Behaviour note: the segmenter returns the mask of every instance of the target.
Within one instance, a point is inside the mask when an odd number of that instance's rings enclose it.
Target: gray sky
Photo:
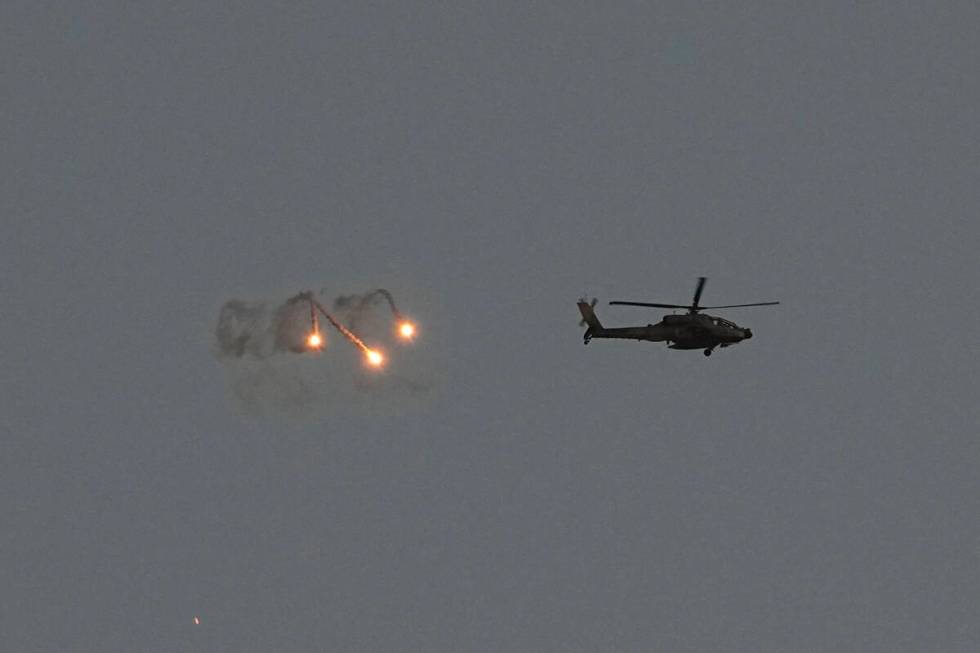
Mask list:
[[[977,3],[819,3],[803,10],[755,3],[448,3],[118,3],[10,1],[0,8],[0,221],[0,383],[0,649],[7,651],[980,651],[980,500],[976,346],[980,165]],[[351,396],[356,364],[337,342],[321,360],[280,359],[322,382],[323,404],[306,417],[274,412],[256,419],[231,392],[237,370],[211,353],[218,310],[229,298],[281,301],[302,288],[363,292],[386,285],[425,329],[417,348],[391,357],[427,367],[433,389],[415,398],[326,401]],[[753,340],[706,357],[649,343],[597,341],[584,349],[573,300],[588,292],[608,326],[656,322],[662,312],[606,306],[607,299],[685,302],[701,274],[709,277],[704,304],[783,300],[783,306],[723,312],[756,332]]]

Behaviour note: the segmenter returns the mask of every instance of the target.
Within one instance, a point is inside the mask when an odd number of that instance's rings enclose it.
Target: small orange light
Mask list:
[[[416,328],[414,324],[408,321],[403,321],[399,326],[399,334],[405,339],[411,339],[415,336]]]
[[[369,364],[375,367],[381,366],[384,362],[384,357],[380,352],[373,350],[368,349],[365,353],[367,360]]]
[[[310,348],[315,349],[320,348],[323,342],[321,337],[319,333],[313,331],[308,338],[308,344]]]

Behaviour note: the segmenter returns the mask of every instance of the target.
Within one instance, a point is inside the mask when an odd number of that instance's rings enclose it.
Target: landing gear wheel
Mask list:
[[[711,349],[705,349],[703,352],[704,356],[706,356],[706,357],[711,355],[712,351]]]

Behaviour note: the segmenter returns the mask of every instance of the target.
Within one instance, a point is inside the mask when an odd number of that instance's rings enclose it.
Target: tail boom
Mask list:
[[[578,306],[584,323],[588,325],[583,337],[585,345],[594,337],[603,338],[639,340],[658,342],[671,340],[672,330],[665,330],[661,325],[650,325],[638,327],[605,328],[596,315],[592,306],[584,301],[578,301]]]

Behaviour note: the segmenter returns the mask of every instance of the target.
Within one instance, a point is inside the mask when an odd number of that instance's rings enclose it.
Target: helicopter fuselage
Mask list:
[[[728,346],[752,337],[751,329],[740,327],[728,320],[704,314],[670,315],[664,317],[661,322],[644,326],[611,328],[589,329],[592,333],[586,333],[586,341],[593,337],[644,340],[654,342],[668,342],[671,349],[703,349],[715,346]]]
[[[752,337],[751,330],[740,326],[723,318],[706,314],[697,313],[684,315],[666,315],[659,323],[642,326],[607,328],[592,324],[583,336],[586,344],[593,338],[625,339],[655,342],[667,342],[670,349],[701,349],[708,350],[718,347],[727,347]]]

